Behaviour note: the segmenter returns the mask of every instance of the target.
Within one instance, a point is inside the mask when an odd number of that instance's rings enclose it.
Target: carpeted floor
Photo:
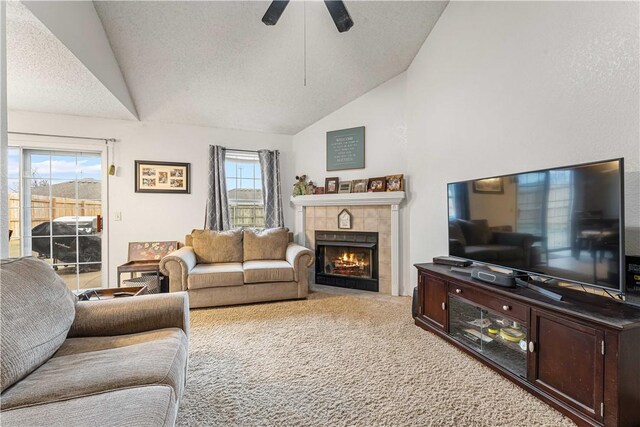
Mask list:
[[[178,416],[179,426],[482,426],[574,426],[572,422],[556,411],[437,337],[416,327],[410,315],[410,300],[317,286],[308,300],[195,310],[191,311],[190,361],[188,382]]]

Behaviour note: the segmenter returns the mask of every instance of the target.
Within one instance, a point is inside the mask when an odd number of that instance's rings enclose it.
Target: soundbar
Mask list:
[[[499,286],[504,287],[515,287],[516,283],[515,278],[517,277],[512,274],[502,273],[491,270],[484,268],[473,268],[471,272],[471,277],[478,280],[489,283]]]

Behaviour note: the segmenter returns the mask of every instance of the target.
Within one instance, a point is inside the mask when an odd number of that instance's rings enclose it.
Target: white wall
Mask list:
[[[416,284],[416,274],[411,265],[447,253],[446,183],[455,181],[618,157],[625,157],[627,253],[640,253],[640,151],[638,65],[639,15],[637,2],[450,2],[406,73],[373,90],[294,136],[293,141],[297,172],[306,173],[317,179],[332,174],[324,171],[324,131],[365,124],[367,170],[335,174],[348,179],[398,172],[409,176],[408,225],[402,236],[410,241],[402,271],[411,273],[403,278],[402,288],[406,294]]]
[[[640,153],[638,64],[639,16],[637,2],[451,2],[407,71],[407,124],[410,155],[408,168],[413,178],[413,187],[422,189],[411,198],[411,262],[424,261],[447,251],[446,182],[625,156],[627,244],[628,253],[640,253]]]
[[[291,136],[181,125],[90,118],[14,111],[9,113],[9,129],[13,131],[109,138],[116,138],[114,162],[118,167],[118,175],[109,177],[109,255],[110,269],[109,284],[114,287],[116,280],[116,267],[127,260],[128,241],[166,240],[182,240],[192,229],[203,227],[207,187],[208,149],[209,144],[219,144],[228,148],[249,149],[267,148],[280,150],[285,214],[285,225],[293,229],[293,210],[289,205],[289,183],[294,181],[293,155],[291,151]],[[134,160],[174,161],[191,163],[191,194],[185,195],[134,193]],[[122,212],[122,222],[113,221],[115,212]]]

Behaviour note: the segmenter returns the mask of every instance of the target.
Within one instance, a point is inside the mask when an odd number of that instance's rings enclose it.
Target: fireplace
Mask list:
[[[370,232],[324,231],[315,231],[316,251],[316,267],[315,282],[319,284],[378,292],[378,233]]]

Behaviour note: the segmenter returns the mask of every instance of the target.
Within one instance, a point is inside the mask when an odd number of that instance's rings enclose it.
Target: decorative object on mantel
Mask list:
[[[386,191],[386,177],[378,177],[374,178],[370,178],[369,181],[368,188],[368,192],[382,192]]]
[[[353,180],[352,183],[352,192],[355,193],[362,193],[367,192],[368,183],[368,179],[359,179],[357,180]]]
[[[328,194],[338,194],[339,178],[337,177],[331,177],[325,179],[325,193]]]
[[[313,181],[307,181],[307,175],[296,176],[297,182],[293,186],[293,196],[308,195],[315,194],[316,187],[313,183]]]
[[[190,194],[190,163],[184,163],[164,162],[135,160],[135,192],[145,193],[173,193]]]
[[[341,181],[339,184],[339,188],[338,193],[351,193],[352,185],[352,181]]]
[[[317,195],[325,194],[325,187],[315,187],[314,194]]]
[[[354,169],[361,169],[365,167],[365,126],[355,128],[345,129],[327,132],[326,141],[326,165],[327,171]]]
[[[404,175],[401,174],[397,175],[391,175],[386,177],[386,191],[390,192],[397,191],[404,191],[404,181],[403,176]]]
[[[348,210],[344,209],[339,213],[338,218],[338,228],[341,229],[351,229],[352,227],[352,216]]]

